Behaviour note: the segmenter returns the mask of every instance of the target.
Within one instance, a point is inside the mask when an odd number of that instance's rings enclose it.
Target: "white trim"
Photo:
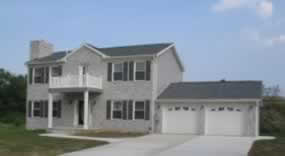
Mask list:
[[[206,105],[203,105],[204,109],[204,135],[206,136],[208,133],[208,124],[207,117],[208,119],[207,114],[207,109]]]
[[[63,62],[67,61],[67,58],[75,53],[80,49],[83,47],[85,47],[100,55],[100,56],[104,58],[109,57],[107,56],[101,52],[96,49],[93,48],[87,45],[89,44],[85,43],[82,43],[84,44],[81,44],[79,48],[74,49],[66,55],[66,56],[59,60],[57,61],[65,61]]]
[[[183,102],[257,102],[261,100],[259,99],[159,99],[155,101],[158,103],[168,103]]]
[[[260,120],[260,114],[259,103],[257,100],[256,105],[256,109],[255,116],[256,114],[255,121],[256,119],[255,128],[255,135],[256,137],[259,136],[259,132],[260,124],[259,126],[260,122],[259,124]]]
[[[31,118],[34,118],[34,101],[31,101]]]
[[[79,122],[78,121],[79,117],[78,112],[78,107],[79,103],[78,105],[79,101],[78,100],[74,100],[73,102],[74,108],[74,119],[73,123],[74,127],[77,127]]]
[[[140,57],[144,58],[142,57],[148,58],[152,58],[155,56],[153,55],[131,55],[129,56],[110,56],[103,59],[105,60],[120,59],[124,59],[133,58],[131,59],[136,58],[142,58]]]
[[[53,97],[52,93],[48,93],[48,128],[52,128],[53,126]]]
[[[110,57],[104,54],[98,50],[92,47],[91,47],[86,43],[85,43],[82,45],[88,48],[97,53],[104,58],[106,57]]]
[[[88,129],[89,125],[88,119],[89,113],[89,91],[85,91],[84,94],[84,123],[83,127],[84,129]]]
[[[158,57],[164,53],[169,49],[173,47],[174,47],[174,43],[173,43],[167,47],[163,49],[155,55],[157,56]]]

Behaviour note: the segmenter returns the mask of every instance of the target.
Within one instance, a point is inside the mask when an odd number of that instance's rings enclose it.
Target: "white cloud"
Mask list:
[[[241,8],[253,9],[259,16],[264,17],[271,17],[273,12],[273,5],[272,0],[219,0],[212,6],[212,10],[215,12],[225,12],[229,10]]]
[[[245,1],[246,0],[220,0],[215,4],[213,5],[212,9],[215,11],[220,12],[230,9],[239,8],[243,6]]]
[[[241,32],[242,38],[246,38],[247,40],[255,42],[260,45],[265,46],[272,46],[281,45],[285,45],[285,34],[275,35],[277,36],[269,35],[271,36],[266,35],[263,33],[259,31],[251,29],[243,29]]]
[[[262,17],[271,17],[273,12],[273,6],[272,1],[266,0],[264,1],[263,1],[257,4],[257,5],[256,9],[258,14]]]
[[[271,45],[269,46],[284,44],[285,46],[285,35],[278,35],[280,36],[276,36],[271,38],[266,41],[268,45]]]

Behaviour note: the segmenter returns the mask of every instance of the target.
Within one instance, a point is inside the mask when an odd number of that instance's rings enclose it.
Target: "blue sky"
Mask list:
[[[218,80],[222,79],[233,80],[263,80],[266,85],[274,85],[279,84],[281,88],[285,88],[284,68],[285,64],[285,0],[206,0],[200,1],[178,0],[173,1],[161,0],[154,0],[135,1],[131,0],[117,1],[86,1],[59,0],[40,1],[36,0],[22,1],[22,0],[0,1],[0,17],[1,21],[0,38],[0,67],[7,69],[15,73],[26,73],[24,63],[29,58],[29,40],[45,39],[54,44],[57,50],[76,48],[83,42],[89,42],[99,47],[166,42],[175,42],[177,50],[183,61],[186,68],[184,80],[193,81]]]

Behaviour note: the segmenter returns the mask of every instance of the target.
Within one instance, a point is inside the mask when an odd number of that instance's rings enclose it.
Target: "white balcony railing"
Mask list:
[[[52,77],[50,80],[50,88],[71,88],[84,87],[88,87],[93,88],[102,89],[102,78],[100,77],[92,76],[88,74],[86,75],[81,76],[75,75],[70,75],[59,77]]]

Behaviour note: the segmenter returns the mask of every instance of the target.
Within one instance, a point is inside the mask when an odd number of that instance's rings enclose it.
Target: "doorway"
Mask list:
[[[78,104],[78,125],[82,126],[84,123],[84,101],[82,100],[80,100]]]

